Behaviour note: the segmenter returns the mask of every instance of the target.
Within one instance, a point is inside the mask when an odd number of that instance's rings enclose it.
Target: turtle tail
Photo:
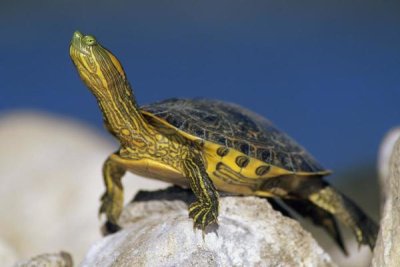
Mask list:
[[[307,199],[316,206],[326,211],[334,216],[334,217],[352,230],[359,244],[364,244],[369,246],[372,251],[375,245],[378,233],[378,225],[370,218],[351,200],[324,181],[322,181],[322,186],[318,188],[313,187],[312,191],[307,193]],[[305,191],[311,190],[309,188]]]

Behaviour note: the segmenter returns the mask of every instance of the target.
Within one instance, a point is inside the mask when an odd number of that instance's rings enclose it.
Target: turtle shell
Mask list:
[[[182,131],[208,141],[240,151],[248,156],[253,157],[270,164],[283,168],[292,172],[320,173],[327,172],[307,151],[286,134],[275,127],[271,122],[259,115],[235,104],[228,103],[220,101],[207,99],[169,99],[164,101],[144,106],[141,109],[150,113],[166,121],[170,124]]]

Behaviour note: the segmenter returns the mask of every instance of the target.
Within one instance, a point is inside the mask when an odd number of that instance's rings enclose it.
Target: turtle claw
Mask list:
[[[206,227],[213,223],[218,223],[217,216],[218,218],[218,210],[214,205],[207,203],[202,203],[201,201],[197,201],[193,203],[192,203],[189,208],[189,217],[193,219],[193,227],[199,229],[201,229],[203,233],[203,237],[204,239]]]
[[[122,206],[118,200],[112,195],[114,194],[108,194],[110,193],[106,192],[102,195],[101,200],[101,206],[99,210],[99,216],[104,213],[106,215],[107,219],[108,222],[117,225],[117,221],[120,215],[122,210]]]
[[[103,230],[104,228],[103,235],[105,235],[112,234],[118,232],[120,229],[121,231],[121,226],[120,226],[117,224],[115,224],[109,221],[106,221],[103,227],[104,227]]]

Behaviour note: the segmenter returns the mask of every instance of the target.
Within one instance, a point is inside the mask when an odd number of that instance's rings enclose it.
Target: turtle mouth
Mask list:
[[[75,31],[72,38],[70,47],[72,51],[74,50],[87,56],[91,55],[88,49],[88,46],[83,44],[82,41],[82,40],[84,36],[79,31]]]

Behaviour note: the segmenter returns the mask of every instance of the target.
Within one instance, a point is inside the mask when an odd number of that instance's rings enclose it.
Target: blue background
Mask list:
[[[270,119],[304,146],[329,169],[339,170],[357,165],[374,164],[379,144],[384,134],[394,126],[399,125],[400,113],[400,1],[300,1],[296,0],[256,1],[112,1],[46,1],[2,1],[0,7],[0,114],[18,109],[33,108],[78,119],[102,129],[102,120],[94,98],[81,82],[69,58],[68,47],[73,31],[77,30],[94,35],[121,60],[133,86],[139,103],[144,104],[172,97],[202,97],[215,98],[237,103],[253,110]]]

